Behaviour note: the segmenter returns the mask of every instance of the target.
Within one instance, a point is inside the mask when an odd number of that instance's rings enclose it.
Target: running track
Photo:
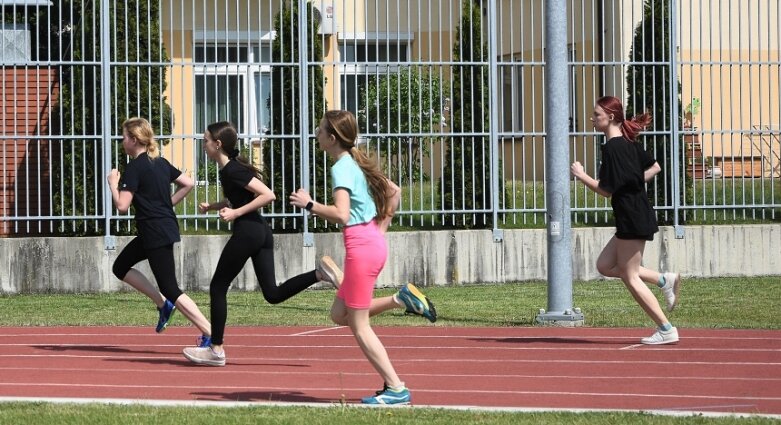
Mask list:
[[[494,408],[525,410],[618,410],[713,413],[718,412],[781,416],[781,331],[682,329],[680,343],[670,346],[642,346],[637,343],[649,329],[581,328],[462,328],[431,326],[406,328],[375,327],[399,374],[413,393],[413,405]],[[195,341],[194,327],[172,327],[160,336],[147,327],[0,327],[0,365],[0,401],[32,398],[49,400],[66,399],[210,402],[354,403],[383,384],[360,352],[348,329],[339,327],[236,327],[227,329],[228,366],[220,368],[193,365],[181,356],[181,348]]]

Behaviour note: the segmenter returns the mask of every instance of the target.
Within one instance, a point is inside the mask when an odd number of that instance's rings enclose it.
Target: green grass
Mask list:
[[[744,278],[685,279],[679,308],[669,315],[672,322],[679,327],[716,328],[781,329],[781,318],[778,314],[781,297],[781,284],[777,276]],[[7,326],[53,326],[130,325],[147,326],[156,321],[157,314],[150,300],[135,291],[103,294],[0,295],[0,322]],[[439,326],[532,326],[539,309],[546,308],[546,285],[541,282],[525,282],[505,285],[478,285],[423,288],[424,292],[437,306]],[[308,290],[282,304],[271,305],[264,301],[260,293],[233,291],[229,294],[230,325],[310,325],[319,326],[330,325],[328,314],[334,295],[334,290]],[[575,283],[573,287],[574,306],[582,309],[589,327],[653,327],[652,323],[636,304],[619,280],[606,280]],[[417,326],[427,324],[418,318],[402,315],[399,310],[374,317],[372,324],[394,326]],[[191,293],[190,295],[208,314],[208,293]],[[185,320],[177,314],[171,326],[185,326]],[[391,295],[394,289],[379,289],[376,296]]]
[[[781,423],[765,418],[723,418],[654,416],[640,413],[521,413],[458,411],[419,408],[407,409],[370,409],[338,405],[327,408],[293,407],[244,407],[240,408],[120,406],[94,404],[0,403],[0,423],[115,424],[248,424],[263,423],[286,424],[390,424],[417,423],[450,425],[454,423],[511,425],[518,424],[587,424],[604,425],[620,423],[647,424],[758,424]],[[676,326],[684,328],[722,328],[781,329],[781,320],[778,315],[781,286],[778,277],[749,278],[684,279],[681,305],[669,317]],[[158,316],[151,302],[136,291],[106,294],[0,295],[0,322],[7,326],[104,325],[127,325],[152,326]],[[502,285],[482,285],[424,288],[424,292],[436,303],[439,316],[436,326],[531,326],[539,308],[546,308],[546,285],[540,281]],[[308,290],[280,305],[268,305],[258,292],[233,292],[229,294],[230,325],[330,325],[328,313],[334,290]],[[573,287],[574,306],[582,308],[588,327],[649,327],[653,326],[618,280],[577,282]],[[375,325],[426,326],[427,321],[389,311],[372,319]],[[190,293],[204,312],[208,313],[208,293]],[[176,315],[171,326],[187,326],[181,315]],[[377,290],[377,296],[394,293],[392,289]]]
[[[369,409],[346,406],[335,406],[328,408],[298,407],[256,407],[224,408],[206,407],[188,408],[100,405],[53,405],[41,403],[0,404],[0,424],[41,424],[76,425],[91,424],[112,425],[139,424],[162,425],[171,424],[204,425],[267,424],[281,425],[288,424],[312,425],[327,424],[342,424],[346,425],[407,424],[445,425],[462,424],[536,425],[540,424],[595,425],[633,424],[648,425],[705,424],[716,425],[740,424],[747,425],[779,423],[766,418],[721,418],[657,416],[639,413],[516,413],[459,411],[436,409],[407,408],[395,409]]]

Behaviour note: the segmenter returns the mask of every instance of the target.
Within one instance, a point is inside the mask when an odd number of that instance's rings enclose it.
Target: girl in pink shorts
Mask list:
[[[346,254],[344,264],[344,270],[345,276],[336,296],[342,300],[347,307],[358,309],[367,309],[371,307],[374,287],[376,281],[385,264],[387,256],[387,249],[385,239],[375,221],[372,220],[366,223],[345,227],[343,233]]]
[[[336,160],[330,171],[333,190],[334,206],[315,202],[304,188],[290,194],[290,203],[330,222],[342,225],[345,248],[344,275],[334,264],[320,268],[321,272],[328,274],[331,281],[337,282],[339,288],[331,308],[331,317],[336,324],[349,326],[365,356],[384,380],[383,389],[372,396],[362,398],[362,402],[368,404],[408,404],[411,400],[410,392],[397,375],[383,345],[370,326],[370,316],[395,308],[406,308],[407,312],[423,316],[432,322],[436,321],[436,312],[432,303],[412,284],[406,284],[395,295],[376,299],[372,297],[375,283],[386,262],[387,248],[384,236],[401,198],[401,189],[385,177],[374,160],[370,159],[354,145],[358,135],[358,126],[354,115],[348,111],[327,111],[315,132],[320,147]]]

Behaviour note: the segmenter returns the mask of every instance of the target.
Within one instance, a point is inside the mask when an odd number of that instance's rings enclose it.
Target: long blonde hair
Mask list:
[[[160,156],[158,143],[154,138],[154,132],[152,126],[146,119],[138,117],[134,117],[128,119],[123,122],[122,127],[130,136],[136,139],[139,144],[146,147],[147,154],[150,159],[154,159]]]
[[[391,187],[376,161],[368,156],[356,146],[355,142],[358,138],[359,130],[356,118],[350,111],[340,110],[331,110],[326,112],[323,118],[327,128],[324,129],[334,136],[341,146],[349,152],[363,172],[368,184],[371,196],[375,203],[377,210],[377,219],[383,219],[391,215],[391,207],[387,200],[392,197]]]

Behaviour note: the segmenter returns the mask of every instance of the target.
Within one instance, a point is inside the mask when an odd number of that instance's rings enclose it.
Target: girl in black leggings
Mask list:
[[[238,135],[234,127],[228,121],[210,124],[205,134],[204,148],[208,157],[216,161],[225,199],[213,204],[204,202],[199,205],[200,211],[218,210],[221,220],[233,223],[232,235],[223,249],[210,285],[212,332],[210,340],[202,336],[197,346],[183,349],[184,356],[194,363],[215,366],[225,366],[225,353],[223,345],[224,330],[227,316],[227,292],[232,282],[241,271],[247,260],[251,258],[264,298],[271,304],[281,303],[319,281],[325,281],[337,286],[341,280],[341,272],[329,257],[322,257],[316,270],[293,277],[281,285],[277,286],[274,267],[273,236],[271,229],[258,210],[277,199],[271,189],[261,181],[258,170],[240,155],[237,147]]]
[[[179,309],[204,335],[211,335],[211,326],[192,299],[181,291],[176,280],[173,250],[173,244],[180,241],[179,229],[173,206],[182,200],[193,187],[193,181],[170,164],[166,159],[159,157],[159,149],[151,125],[144,118],[130,118],[123,123],[123,150],[133,158],[127,165],[121,180],[117,169],[112,169],[107,178],[114,204],[120,213],[126,213],[132,204],[134,208],[138,234],[119,254],[113,266],[113,272],[117,277],[149,297],[158,306],[159,316],[156,331],[161,332],[165,329],[175,309]],[[132,266],[147,259],[160,289],[155,288],[146,277]],[[171,196],[170,182],[176,183],[177,189]]]

